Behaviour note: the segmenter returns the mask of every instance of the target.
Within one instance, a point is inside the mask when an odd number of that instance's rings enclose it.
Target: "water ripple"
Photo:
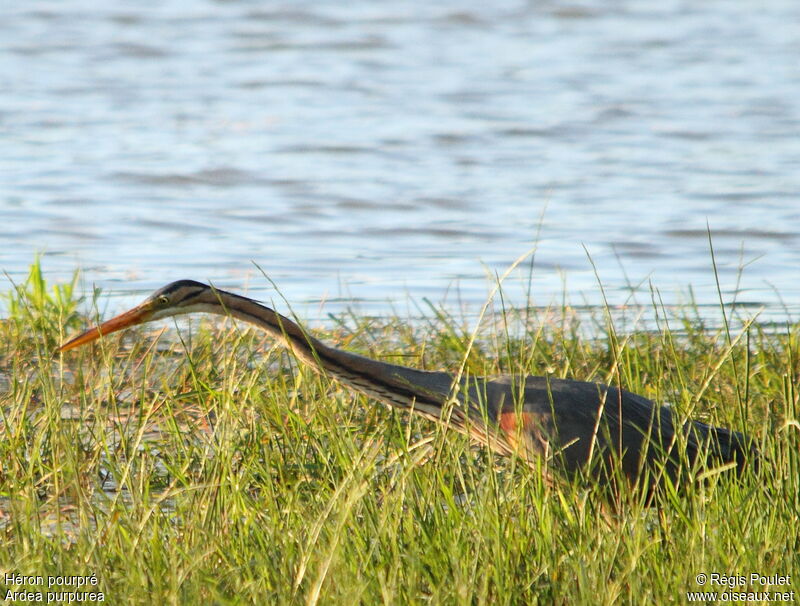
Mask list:
[[[85,268],[85,281],[113,292],[140,294],[178,277],[208,279],[268,298],[274,294],[255,264],[263,268],[291,301],[323,316],[356,299],[365,311],[383,312],[408,294],[437,300],[457,290],[460,305],[481,305],[493,280],[524,252],[536,249],[533,273],[521,269],[509,276],[507,301],[517,302],[531,292],[537,305],[559,302],[565,288],[576,304],[601,304],[598,274],[611,305],[651,299],[648,292],[631,293],[630,284],[653,285],[666,304],[684,301],[690,283],[694,300],[712,310],[718,297],[707,235],[710,227],[722,292],[765,305],[776,322],[800,299],[796,275],[800,260],[800,104],[796,25],[800,20],[800,3],[780,0],[756,7],[746,3],[563,2],[415,3],[166,2],[146,7],[68,0],[11,7],[0,21],[0,63],[8,85],[0,99],[0,231],[3,235],[2,268],[19,280],[37,252],[44,252],[44,269],[56,279],[68,279],[77,265]]]

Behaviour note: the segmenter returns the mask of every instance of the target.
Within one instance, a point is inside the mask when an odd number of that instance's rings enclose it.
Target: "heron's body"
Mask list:
[[[694,421],[679,422],[672,410],[633,393],[601,384],[538,376],[487,378],[463,377],[457,379],[450,373],[424,371],[371,359],[329,346],[308,334],[298,324],[253,300],[184,279],[164,287],[139,306],[69,341],[60,349],[67,350],[131,325],[180,314],[204,312],[229,316],[255,324],[285,343],[300,359],[355,390],[397,408],[410,410],[463,432],[503,454],[515,453],[529,461],[539,456],[547,465],[571,474],[585,473],[606,479],[624,475],[632,484],[655,485],[665,474],[676,481],[682,468],[717,466],[732,463],[741,471],[755,451],[744,434]]]

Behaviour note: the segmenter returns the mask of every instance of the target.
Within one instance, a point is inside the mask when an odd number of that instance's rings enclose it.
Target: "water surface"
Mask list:
[[[353,302],[368,313],[405,312],[408,296],[476,308],[484,301],[489,280],[536,244],[531,297],[538,306],[559,301],[564,290],[574,303],[596,305],[602,301],[592,260],[612,306],[630,302],[630,286],[640,287],[639,302],[648,303],[651,283],[667,305],[687,300],[690,284],[695,301],[708,306],[718,301],[707,232],[710,225],[724,299],[766,306],[765,317],[780,319],[798,311],[800,249],[800,3],[778,0],[757,5],[731,2],[439,2],[435,3],[184,1],[126,3],[66,2],[11,3],[0,10],[0,138],[0,266],[19,281],[38,250],[50,279],[65,279],[79,266],[86,281],[120,297],[113,310],[175,278],[208,280],[267,299],[276,296],[257,263],[304,315],[321,317]],[[510,277],[509,298],[520,302],[527,294],[528,267]]]

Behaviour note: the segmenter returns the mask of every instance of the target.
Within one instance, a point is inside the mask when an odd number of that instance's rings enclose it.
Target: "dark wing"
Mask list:
[[[702,465],[719,465],[735,461],[741,472],[746,461],[755,456],[755,451],[747,437],[740,433],[694,421],[681,424],[670,407],[659,405],[637,394],[602,384],[535,376],[529,376],[523,381],[514,377],[504,377],[474,386],[470,393],[485,400],[492,419],[514,446],[544,457],[568,472],[595,471],[608,475],[621,461],[623,474],[633,481],[638,481],[645,470],[654,478],[661,473],[667,473],[675,480],[683,464],[694,465],[700,455]]]

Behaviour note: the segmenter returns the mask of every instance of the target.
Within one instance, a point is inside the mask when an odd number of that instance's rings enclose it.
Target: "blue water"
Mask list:
[[[410,297],[478,309],[493,278],[535,245],[532,303],[548,306],[566,292],[572,303],[595,305],[602,301],[592,261],[612,306],[631,302],[630,286],[638,287],[637,301],[649,303],[651,285],[667,305],[693,298],[703,306],[718,302],[706,226],[711,230],[724,300],[765,306],[764,317],[781,320],[800,310],[800,3],[787,0],[756,4],[736,2],[416,2],[392,3],[181,1],[126,4],[76,1],[5,4],[0,10],[0,236],[0,267],[18,281],[38,251],[49,279],[65,280],[80,266],[84,282],[115,296],[112,311],[175,278],[196,278],[270,299],[276,296],[257,263],[304,315],[320,317],[355,302],[363,312],[404,311]],[[528,265],[510,276],[506,288],[512,303],[525,298]]]

